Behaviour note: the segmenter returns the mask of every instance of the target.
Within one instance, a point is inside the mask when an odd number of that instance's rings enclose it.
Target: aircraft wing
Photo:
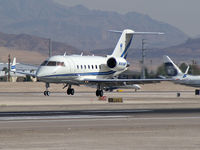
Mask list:
[[[21,71],[11,71],[11,72],[20,74],[27,75],[34,77],[36,77],[36,74],[34,73],[25,72]]]
[[[84,82],[87,83],[96,83],[107,84],[111,83],[110,84],[116,83],[115,84],[125,83],[130,84],[143,84],[154,83],[158,83],[162,81],[172,81],[175,79],[85,79]]]

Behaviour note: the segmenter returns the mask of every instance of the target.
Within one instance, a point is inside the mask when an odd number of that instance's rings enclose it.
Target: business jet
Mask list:
[[[187,68],[184,74],[175,63],[171,60],[169,56],[163,56],[165,68],[166,72],[168,76],[174,79],[173,82],[177,84],[180,84],[193,87],[200,87],[200,76],[189,75],[188,73],[189,67],[189,65]],[[197,90],[199,91],[198,88]]]
[[[158,32],[136,32],[130,29],[126,29],[122,31],[113,31],[111,32],[121,33],[119,40],[112,54],[105,57],[99,56],[94,56],[72,55],[61,55],[53,56],[49,58],[42,63],[37,70],[36,74],[28,74],[36,77],[41,81],[46,83],[46,89],[44,92],[45,97],[50,95],[48,88],[50,87],[50,83],[63,83],[64,87],[62,88],[67,88],[67,95],[74,95],[74,90],[71,86],[78,85],[96,86],[97,90],[96,91],[96,96],[103,96],[103,90],[107,87],[111,85],[115,85],[122,86],[126,83],[133,84],[141,84],[153,82],[166,81],[166,79],[115,79],[119,74],[127,70],[129,66],[129,64],[126,59],[128,54],[128,49],[130,46],[133,36],[133,35],[150,34],[161,35],[164,33]]]

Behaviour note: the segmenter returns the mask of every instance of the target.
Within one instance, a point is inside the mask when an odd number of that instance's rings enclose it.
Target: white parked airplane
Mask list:
[[[185,73],[182,72],[176,64],[174,64],[174,62],[167,56],[163,56],[165,67],[166,72],[168,76],[172,77],[174,79],[173,82],[175,83],[184,85],[189,86],[196,87],[200,87],[200,76],[189,75],[188,73],[189,67],[187,68]]]
[[[113,90],[120,89],[134,89],[135,91],[135,92],[141,89],[141,88],[142,87],[137,84],[135,84],[127,85],[125,81],[124,85],[116,85],[118,86],[113,85],[105,87],[104,88],[103,90],[112,92]]]
[[[14,58],[12,63],[10,63],[10,70],[12,70],[12,72],[10,72],[11,77],[26,77],[26,74],[25,73],[36,72],[36,70],[38,67],[31,65],[19,63],[16,63],[16,58]],[[8,68],[8,63],[0,63],[0,70],[3,70],[4,68]],[[4,77],[8,75],[8,73],[4,71],[0,71],[0,77]],[[16,68],[21,71],[21,73],[20,73],[14,72],[15,70],[16,72]],[[23,72],[24,72],[23,75],[22,73]]]
[[[48,90],[50,83],[63,83],[65,84],[64,88],[68,87],[67,92],[68,95],[74,95],[74,90],[71,85],[79,85],[83,84],[89,86],[89,85],[94,86],[94,84],[97,88],[96,92],[96,96],[103,96],[103,90],[107,87],[111,85],[124,85],[124,83],[134,84],[143,83],[166,81],[166,79],[113,79],[118,75],[126,70],[129,66],[129,65],[126,59],[128,53],[128,49],[132,41],[133,35],[142,34],[156,34],[160,35],[164,33],[156,32],[136,32],[130,29],[126,29],[122,31],[112,31],[114,32],[121,33],[121,36],[112,54],[107,56],[108,57],[94,56],[72,55],[68,56],[64,55],[63,56],[59,55],[50,57],[42,63],[35,74],[28,74],[37,77],[41,81],[46,82],[46,89],[43,94],[48,97],[50,93]]]

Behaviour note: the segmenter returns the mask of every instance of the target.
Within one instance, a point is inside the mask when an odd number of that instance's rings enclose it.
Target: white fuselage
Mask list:
[[[178,84],[180,84],[188,86],[196,87],[200,87],[200,76],[187,75],[184,75],[180,76],[172,77],[176,80],[174,82]]]
[[[126,69],[114,71],[107,67],[106,62],[108,58],[107,57],[95,56],[86,56],[76,55],[73,55],[69,56],[54,56],[50,57],[47,61],[40,65],[38,69],[36,74],[39,79],[44,82],[55,83],[59,83],[69,82],[67,83],[78,81],[82,81],[85,79],[102,79],[111,78],[118,75],[122,72],[126,70]]]

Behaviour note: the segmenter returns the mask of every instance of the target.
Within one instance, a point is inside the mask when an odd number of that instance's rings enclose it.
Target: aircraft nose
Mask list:
[[[44,71],[43,73],[42,69],[39,68],[36,73],[37,78],[38,77],[40,77],[44,76]]]
[[[38,70],[36,73],[37,78],[38,77],[41,77],[41,72],[40,74]]]

